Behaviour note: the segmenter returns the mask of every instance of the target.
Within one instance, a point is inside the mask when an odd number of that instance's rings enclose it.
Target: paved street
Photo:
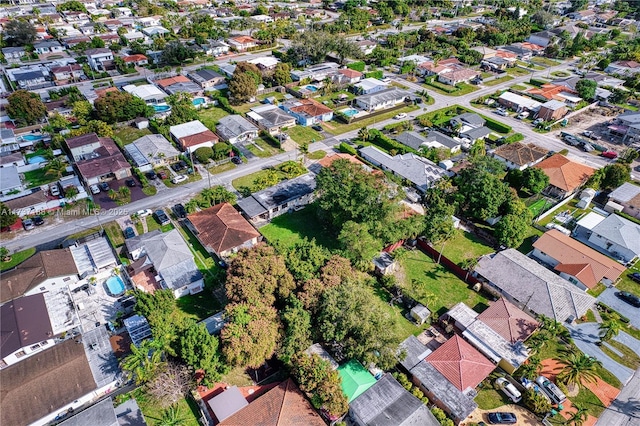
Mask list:
[[[640,328],[640,309],[629,304],[618,298],[615,294],[619,290],[615,288],[608,288],[603,293],[598,296],[597,300],[605,304],[629,319],[631,324],[636,328]]]
[[[640,425],[640,369],[638,369],[630,380],[610,406],[604,411],[597,421],[596,426],[635,426]]]

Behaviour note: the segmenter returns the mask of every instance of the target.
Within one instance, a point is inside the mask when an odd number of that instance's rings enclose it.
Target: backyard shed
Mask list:
[[[420,325],[424,324],[429,318],[431,311],[422,304],[418,304],[412,308],[410,312],[411,317]]]
[[[337,370],[341,378],[341,384],[343,392],[347,397],[349,403],[359,396],[376,383],[376,380],[357,360],[353,359],[348,362],[340,366]]]

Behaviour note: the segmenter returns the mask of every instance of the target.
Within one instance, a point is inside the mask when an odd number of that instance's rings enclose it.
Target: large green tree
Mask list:
[[[232,103],[238,105],[246,102],[256,95],[257,91],[257,84],[254,77],[248,73],[241,73],[235,72],[229,83],[229,91]]]
[[[46,108],[39,95],[35,93],[24,90],[18,90],[11,94],[8,98],[7,112],[10,117],[27,125],[32,125],[36,123],[46,115]]]
[[[0,228],[8,227],[15,223],[18,217],[13,211],[3,203],[0,202]]]
[[[332,368],[329,362],[321,358],[316,353],[310,356],[302,352],[292,359],[291,373],[303,391],[312,395],[312,402],[316,408],[323,408],[333,415],[339,416],[345,413],[348,408],[348,401],[342,390],[341,383],[341,379],[337,371]]]
[[[424,222],[425,226],[423,235],[430,243],[437,244],[447,240],[454,235],[455,229],[453,222],[453,216],[455,213],[455,205],[448,203],[444,197],[436,190],[429,192],[427,199],[427,207],[425,211]]]
[[[529,167],[522,172],[521,185],[521,189],[531,194],[538,194],[548,186],[549,182],[549,178],[547,174],[541,169],[536,167]]]
[[[286,250],[285,259],[287,267],[296,280],[303,282],[318,277],[321,269],[330,257],[330,252],[326,249],[316,243],[315,239],[309,240],[305,238],[304,240],[295,244]]]
[[[495,225],[494,233],[500,244],[510,247],[518,247],[522,244],[528,233],[529,225],[532,221],[532,217],[531,213],[523,202],[518,197],[516,193],[512,190],[509,200],[502,206],[503,212],[503,218]]]
[[[283,325],[283,335],[282,344],[278,352],[279,359],[288,364],[291,362],[292,357],[308,348],[311,343],[311,315],[304,307],[303,303],[295,296],[291,295],[288,300],[287,305],[281,313]]]
[[[4,40],[8,46],[23,46],[31,44],[35,41],[37,33],[35,26],[26,20],[18,19],[12,19],[4,27]]]
[[[595,382],[598,378],[598,367],[602,366],[601,362],[596,359],[577,350],[571,350],[569,351],[563,351],[556,360],[563,366],[562,370],[558,374],[558,380],[568,385],[579,386],[585,382]]]
[[[196,55],[194,50],[179,41],[173,41],[166,44],[163,49],[161,57],[162,63],[169,65],[183,65],[187,61],[193,59]]]
[[[372,261],[375,256],[381,251],[383,247],[381,241],[372,235],[368,225],[359,223],[353,221],[349,221],[344,224],[340,233],[337,238],[344,250],[345,256],[351,260],[355,266],[362,270],[368,270],[373,266]]]
[[[171,126],[182,124],[191,121],[197,120],[199,116],[197,111],[192,101],[191,96],[185,93],[179,93],[169,96],[167,99],[167,103],[172,107],[170,115],[165,120],[164,125]]]
[[[180,356],[184,362],[195,370],[204,370],[205,374],[204,378],[207,383],[212,384],[219,379],[220,373],[224,371],[224,367],[221,360],[218,337],[210,335],[206,328],[203,324],[198,324],[194,321],[190,321],[184,333],[180,339]]]
[[[290,73],[291,70],[289,64],[285,63],[278,63],[276,66],[272,77],[274,85],[279,86],[284,86],[292,81]]]
[[[112,124],[118,122],[130,120],[140,117],[150,117],[154,113],[153,108],[147,105],[144,100],[126,92],[119,91],[117,92],[109,92],[95,100],[94,105],[96,118],[107,123]]]
[[[462,210],[467,217],[483,220],[498,216],[500,208],[509,196],[509,190],[507,185],[497,176],[474,166],[461,171],[456,182],[459,189],[457,193],[461,196],[460,205]]]
[[[581,98],[587,101],[590,101],[594,99],[597,86],[596,80],[586,79],[582,78],[577,82],[575,87],[578,94]]]

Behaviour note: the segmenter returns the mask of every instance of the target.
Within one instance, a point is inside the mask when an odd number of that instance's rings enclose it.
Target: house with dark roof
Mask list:
[[[537,262],[514,249],[508,249],[500,252],[481,257],[473,272],[490,290],[498,292],[510,302],[521,309],[552,318],[559,322],[570,321],[583,316],[588,310],[593,308],[596,299],[587,294],[582,290]]]
[[[355,426],[375,426],[380,425],[411,426],[415,425],[426,426],[439,426],[439,422],[429,410],[425,404],[401,386],[390,373],[387,373],[372,386],[350,403],[349,410],[349,415]]]
[[[515,143],[502,145],[491,152],[491,156],[503,163],[504,163],[509,170],[515,169],[522,170],[535,165],[542,161],[547,156],[547,151],[533,144],[525,144],[518,142]]]
[[[217,57],[218,56],[228,53],[230,49],[229,45],[223,41],[218,40],[214,40],[205,44],[201,44],[200,46],[205,54]]]
[[[104,400],[76,414],[59,424],[59,426],[84,426],[88,425],[95,426],[120,426],[114,407],[114,401],[110,398],[105,398]],[[127,425],[130,426],[136,426],[134,425]]]
[[[404,145],[414,149],[418,150],[424,146],[425,146],[427,142],[427,138],[417,132],[413,131],[407,131],[395,136],[394,135],[394,139]]]
[[[283,129],[295,126],[296,122],[296,118],[288,114],[283,110],[274,105],[262,105],[264,106],[253,107],[246,115],[249,120],[257,125],[260,129],[265,131],[272,135],[278,135]]]
[[[568,108],[567,104],[559,100],[552,99],[542,104],[539,109],[536,116],[538,118],[540,118],[546,121],[553,121],[558,120],[565,116],[568,112]]]
[[[268,188],[266,188],[238,201],[238,206],[246,217],[253,223],[261,223],[267,221],[288,212],[294,211],[305,206],[313,201],[316,184],[314,173],[308,173],[292,179],[286,180]]]
[[[0,281],[0,304],[19,297],[45,292],[72,284],[78,281],[78,272],[70,248],[40,251],[18,265],[13,269],[3,272]]]
[[[486,122],[481,116],[475,113],[464,113],[454,117],[449,120],[450,125],[453,127],[458,126],[462,127],[467,126],[474,128],[479,128],[484,126]]]
[[[249,121],[240,115],[229,115],[221,118],[216,126],[216,132],[220,138],[222,140],[234,145],[253,141],[258,135],[258,128]]]
[[[615,74],[623,76],[631,76],[640,73],[640,63],[630,60],[624,61],[617,61],[612,63],[608,65],[604,72],[611,74]]]
[[[455,153],[460,151],[463,143],[457,140],[438,131],[428,131],[426,138],[426,142],[424,145],[430,148],[441,149],[448,149],[451,153]]]
[[[209,252],[220,258],[224,258],[244,248],[250,248],[254,246],[262,239],[262,235],[229,203],[222,203],[188,215],[186,225]]]
[[[534,249],[530,255],[559,272],[561,276],[584,290],[594,288],[598,283],[603,282],[610,287],[624,272],[626,268],[618,262],[555,229],[551,229],[538,238],[533,245]]]
[[[67,145],[72,153],[74,158],[76,167],[85,182],[89,185],[95,184],[106,181],[124,179],[131,176],[131,166],[117,146],[113,139],[107,138],[99,137],[94,133],[72,138],[66,140]]]
[[[611,255],[611,256],[624,262],[630,263],[640,256],[640,225],[629,220],[617,214],[611,214],[606,217],[594,212],[590,212],[578,221],[572,234],[577,238],[594,247]]]
[[[202,69],[188,74],[189,77],[198,84],[204,89],[208,89],[225,84],[226,80],[224,76],[212,70]]]
[[[564,198],[574,193],[595,173],[595,169],[582,164],[575,162],[560,154],[555,154],[539,163],[534,167],[542,169],[549,178],[549,186],[542,192],[546,195],[558,198]]]
[[[280,105],[280,108],[296,118],[298,124],[305,126],[309,126],[323,122],[331,121],[333,117],[333,110],[313,99],[295,99],[293,100],[287,101]]]

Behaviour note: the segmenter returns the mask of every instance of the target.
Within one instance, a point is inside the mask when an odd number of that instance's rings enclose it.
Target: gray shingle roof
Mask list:
[[[491,133],[490,129],[484,126],[481,127],[469,129],[468,131],[461,132],[459,136],[466,137],[472,140],[476,140],[487,136]]]
[[[461,145],[461,144],[454,139],[440,132],[436,131],[432,131],[428,133],[426,138],[427,142],[436,142],[446,147],[451,149]]]
[[[450,119],[450,122],[453,123],[459,122],[460,123],[467,124],[474,127],[479,127],[484,126],[486,121],[479,115],[474,113],[464,113]]]
[[[427,138],[418,133],[414,131],[407,131],[409,132],[404,132],[394,138],[397,140],[397,141],[407,146],[417,150],[426,142],[427,142]]]
[[[401,365],[408,371],[409,371],[428,356],[432,351],[419,341],[415,336],[411,335],[399,345],[399,350],[405,352],[405,358],[401,361]]]
[[[609,240],[618,245],[626,248],[635,253],[640,255],[640,225],[634,223],[616,214],[611,214],[592,229],[593,232],[604,237]]]
[[[411,93],[405,90],[395,89],[397,88],[392,88],[377,92],[372,94],[359,96],[357,99],[362,102],[370,105],[383,102],[396,100],[409,97],[411,96]]]
[[[578,318],[584,315],[595,304],[595,299],[580,289],[530,258],[514,249],[508,249],[492,255],[482,257],[476,266],[475,271],[513,299],[540,315],[541,314],[561,322],[565,321],[571,316]]]
[[[284,181],[276,185],[257,192],[250,197],[245,198],[239,201],[238,205],[248,217],[252,218],[264,213],[267,211],[285,203],[288,203],[305,195],[312,193],[316,189],[315,173],[308,173],[295,178]]]
[[[216,127],[216,131],[222,139],[227,140],[237,137],[247,132],[257,132],[258,128],[243,117],[239,115],[231,115],[222,117]]]
[[[96,404],[88,408],[59,424],[61,426],[84,426],[88,425],[95,426],[119,426],[113,405],[113,402],[109,397]]]
[[[640,195],[640,186],[627,182],[621,186],[616,189],[609,194],[609,198],[613,200],[617,200],[621,202],[627,202],[631,200],[636,196]]]

